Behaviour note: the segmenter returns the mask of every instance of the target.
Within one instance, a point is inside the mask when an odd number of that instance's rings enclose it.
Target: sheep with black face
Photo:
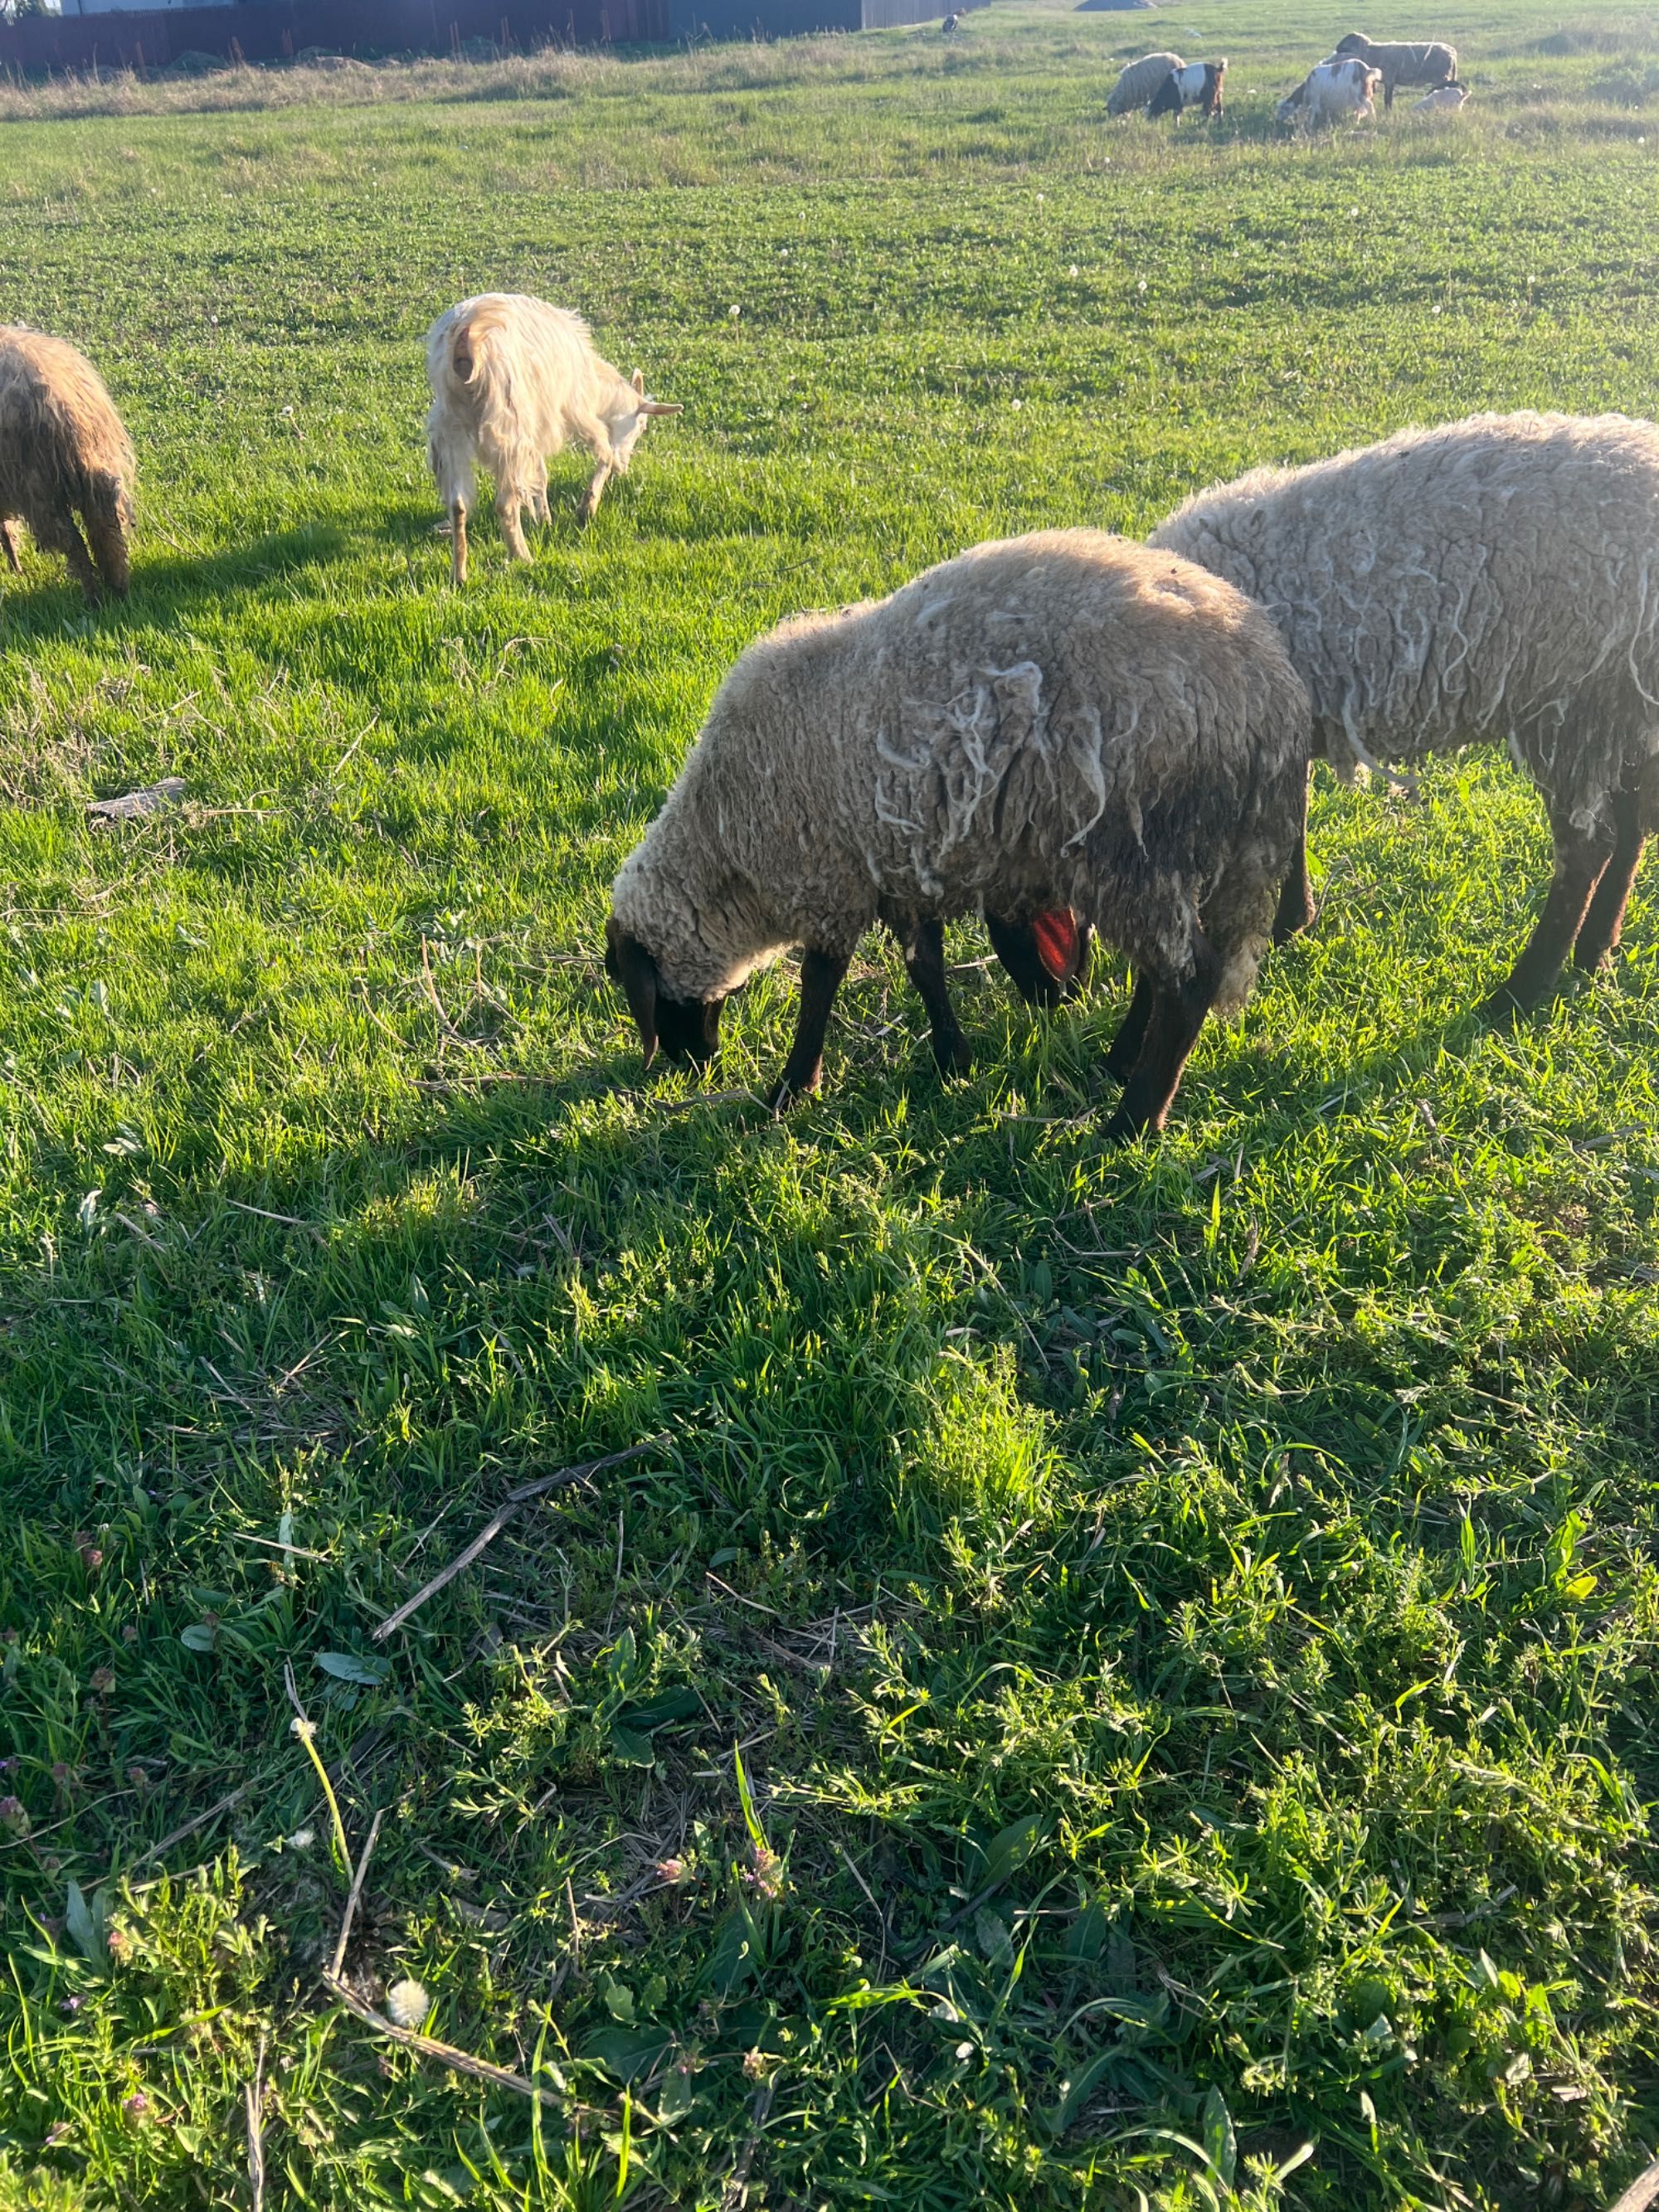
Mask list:
[[[965,1067],[969,1054],[945,994],[939,928],[954,917],[984,913],[1018,953],[1073,916],[1125,951],[1138,973],[1135,998],[1108,1062],[1127,1084],[1108,1135],[1121,1138],[1161,1126],[1207,1010],[1243,1003],[1270,932],[1279,884],[1295,846],[1310,738],[1309,702],[1267,619],[1243,596],[1190,564],[1098,532],[1075,530],[985,545],[926,573],[885,600],[787,623],[744,654],[720,689],[701,736],[655,822],[616,878],[605,958],[633,1012],[646,1054],[704,1061],[715,1051],[723,1004],[748,976],[794,945],[805,951],[795,1044],[771,1094],[775,1108],[818,1085],[829,1012],[860,937],[878,920],[894,931],[930,1016],[940,1066]]]

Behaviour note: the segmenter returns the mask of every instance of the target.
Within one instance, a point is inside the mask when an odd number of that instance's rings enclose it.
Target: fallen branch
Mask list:
[[[469,2075],[514,2091],[552,2106],[558,2102],[551,2092],[540,2088],[526,2078],[418,2032],[398,2027],[366,2004],[332,1972],[322,1975],[323,1984],[331,1996],[365,2025],[396,2044]]]
[[[556,1489],[572,1486],[600,1472],[635,1459],[667,1442],[666,1437],[659,1435],[623,1450],[526,1482],[512,1492],[472,1541],[452,1561],[372,1632],[373,1640],[382,1641],[475,1560],[507,1523],[522,1504]]]
[[[266,2047],[262,2037],[253,2080],[244,2087],[248,2160],[252,2212],[263,2212],[265,2181],[265,2166],[263,2140],[264,2069]]]
[[[352,1923],[364,1883],[370,1858],[374,1849],[384,1815],[383,1808],[375,1812],[369,1832],[356,1865],[338,1934],[331,1971],[333,1978],[337,1978],[341,1974]]]
[[[1609,2209],[1609,2212],[1645,2212],[1659,2200],[1659,2161],[1656,2161],[1627,2188]]]
[[[255,1786],[249,1781],[227,1795],[201,1814],[173,1832],[142,1853],[125,1871],[129,1876],[240,1802]]]

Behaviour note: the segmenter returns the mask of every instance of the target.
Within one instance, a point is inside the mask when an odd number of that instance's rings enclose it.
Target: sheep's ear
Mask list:
[[[683,411],[683,403],[666,403],[642,398],[640,411],[647,416],[676,416]]]
[[[645,381],[642,369],[636,368],[632,376],[632,388],[637,395],[643,396],[645,389]]]
[[[610,949],[613,958],[612,973],[620,984],[640,1033],[645,1068],[648,1070],[654,1060],[658,1043],[656,1006],[659,980],[654,959],[636,939],[618,933],[613,939]]]

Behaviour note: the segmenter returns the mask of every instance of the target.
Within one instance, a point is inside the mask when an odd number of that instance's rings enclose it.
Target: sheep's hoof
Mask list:
[[[1105,1124],[1103,1134],[1103,1143],[1114,1146],[1131,1143],[1155,1127],[1138,1115],[1126,1111],[1121,1104]]]
[[[933,1057],[941,1077],[947,1079],[954,1075],[965,1075],[971,1070],[972,1053],[967,1040],[958,1033],[953,1036],[942,1039],[936,1036],[933,1041]]]
[[[1513,1030],[1534,1009],[1533,1006],[1524,1002],[1505,984],[1483,1001],[1477,1009],[1478,1018],[1488,1026],[1501,1031]]]
[[[781,1078],[767,1095],[767,1108],[775,1118],[780,1118],[793,1105],[805,1097],[817,1092],[821,1088],[822,1071],[821,1066],[800,1083],[793,1082],[787,1074]]]

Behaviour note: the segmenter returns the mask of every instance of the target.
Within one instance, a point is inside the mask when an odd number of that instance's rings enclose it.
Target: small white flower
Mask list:
[[[1046,204],[1046,194],[1039,191],[1036,196],[1036,204],[1042,205]]]
[[[302,1852],[309,1850],[314,1841],[314,1830],[309,1826],[304,1826],[295,1831],[288,1839],[289,1848]]]
[[[1068,277],[1072,279],[1077,279],[1079,274],[1079,264],[1073,264],[1069,265],[1067,272]]]
[[[1016,398],[1011,401],[1011,407],[1017,411],[1020,410],[1023,404],[1019,398]]]
[[[1438,317],[1442,313],[1442,307],[1440,303],[1435,303],[1431,309],[1431,315]]]
[[[1359,206],[1350,206],[1348,212],[1350,218],[1358,218],[1360,213]]]
[[[728,307],[728,317],[735,321],[740,317],[742,310],[738,304],[733,303]]]
[[[1139,294],[1144,295],[1147,289],[1147,281],[1143,277],[1138,280],[1137,289]]]
[[[429,2009],[429,1999],[423,1985],[413,1978],[404,1978],[393,1984],[386,1993],[386,2014],[396,2026],[407,2029],[415,2028],[425,2018]]]

